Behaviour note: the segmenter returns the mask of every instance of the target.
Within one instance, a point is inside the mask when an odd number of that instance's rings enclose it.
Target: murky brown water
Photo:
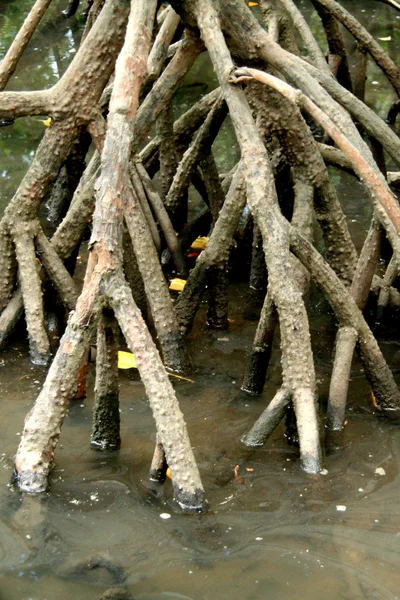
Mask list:
[[[89,398],[71,406],[58,447],[50,494],[42,497],[22,496],[9,485],[14,457],[25,415],[35,399],[46,372],[30,364],[25,343],[15,344],[0,355],[0,386],[2,401],[0,432],[0,600],[69,600],[73,598],[96,600],[106,588],[123,583],[135,598],[146,600],[190,599],[195,600],[291,600],[303,596],[313,600],[394,600],[400,596],[400,425],[373,413],[369,387],[356,360],[353,367],[347,425],[342,435],[324,439],[326,476],[308,476],[299,469],[296,449],[285,444],[282,427],[277,429],[267,445],[251,453],[238,442],[263,409],[280,382],[279,355],[273,356],[268,385],[260,398],[249,397],[240,391],[241,379],[256,323],[242,320],[247,288],[236,284],[232,296],[231,326],[228,332],[207,331],[203,313],[188,340],[195,367],[194,383],[174,382],[211,506],[210,514],[200,517],[182,516],[173,504],[170,481],[158,490],[148,488],[148,471],[155,440],[154,424],[142,386],[133,370],[121,373],[122,449],[114,453],[100,453],[89,447],[94,372],[90,373]],[[41,123],[25,120],[1,131],[1,148],[12,152],[1,156],[1,202],[6,203],[28,163],[42,131]],[[55,70],[54,48],[59,34],[66,48],[62,65],[73,55],[75,34],[65,23],[56,30],[46,29],[24,59],[15,85],[23,87],[29,74],[28,86],[41,85]],[[312,309],[312,329],[322,404],[326,401],[334,327],[325,302],[317,296]],[[361,241],[370,216],[358,184],[348,177],[336,174],[355,238]],[[23,6],[31,2],[2,2],[0,9],[0,25],[16,29]],[[394,369],[400,369],[400,347],[389,327],[381,341],[384,352]],[[383,37],[396,15],[381,5],[370,22],[381,27]],[[177,99],[177,109],[196,93],[191,76],[185,95]],[[392,95],[386,86],[377,105],[384,113]],[[97,555],[104,568],[86,569],[78,567]],[[371,10],[377,3],[371,2],[346,2],[348,6]],[[234,465],[240,465],[241,485],[233,476]],[[372,76],[381,86],[384,80],[374,70]],[[42,64],[40,78],[31,73]],[[391,28],[393,39],[400,34]],[[222,164],[231,158],[220,156]],[[64,5],[55,2],[55,10]]]

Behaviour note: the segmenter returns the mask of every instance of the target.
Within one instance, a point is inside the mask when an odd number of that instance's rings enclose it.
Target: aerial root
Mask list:
[[[42,298],[42,287],[37,264],[36,259],[35,247],[33,239],[34,232],[25,231],[14,238],[15,244],[16,255],[19,267],[19,277],[25,309],[25,315],[29,337],[30,352],[32,361],[36,364],[47,364],[50,357],[50,343],[45,328],[44,321],[45,321]]]
[[[99,450],[117,450],[120,446],[120,428],[118,358],[119,338],[119,329],[111,310],[103,309],[97,327],[97,343],[95,393],[94,400],[91,444]]]

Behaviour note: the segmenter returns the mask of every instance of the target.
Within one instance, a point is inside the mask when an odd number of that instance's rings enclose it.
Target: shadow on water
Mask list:
[[[239,284],[233,288],[230,330],[222,333],[207,331],[202,312],[188,340],[195,367],[195,383],[174,382],[211,506],[208,516],[182,516],[173,504],[170,480],[159,490],[148,487],[148,470],[155,442],[154,422],[141,384],[133,371],[121,373],[122,450],[103,454],[89,448],[92,396],[71,406],[57,451],[57,463],[52,475],[51,493],[40,497],[22,496],[11,487],[12,462],[25,416],[40,389],[46,372],[29,364],[26,345],[16,343],[0,356],[0,385],[2,404],[0,466],[0,600],[69,600],[74,597],[95,600],[102,598],[131,598],[143,600],[290,600],[302,596],[317,600],[394,600],[400,596],[400,509],[398,499],[400,479],[400,431],[398,424],[374,414],[370,391],[357,360],[353,366],[347,424],[342,434],[325,438],[325,475],[317,477],[304,474],[299,468],[296,449],[285,444],[282,428],[278,428],[266,446],[250,452],[238,442],[266,405],[280,381],[279,355],[274,353],[268,383],[262,397],[251,398],[239,391],[246,358],[256,324],[242,319],[247,290]],[[14,86],[23,88],[51,86],[73,55],[79,35],[79,21],[51,29],[51,14],[21,63]],[[27,167],[44,129],[35,119],[24,119],[1,131],[1,201],[4,207]],[[312,309],[311,323],[322,405],[326,399],[335,327],[324,300],[317,296]],[[345,174],[335,174],[356,241],[361,244],[371,213],[359,184]],[[6,2],[0,8],[0,26],[8,25],[4,48],[12,38],[28,2]],[[208,89],[196,86],[196,69],[186,81],[185,94],[176,98],[177,113]],[[375,82],[371,98],[384,113],[391,98],[380,74],[370,67]],[[398,342],[386,338],[382,346],[394,369],[399,367],[400,350]],[[379,6],[379,22],[384,38],[395,17],[385,6]],[[221,168],[230,168],[231,154],[219,156]],[[359,1],[357,6],[375,10],[376,3]],[[211,71],[205,80],[208,87],[215,84]],[[54,16],[66,3],[54,2]],[[391,31],[397,52],[399,32]],[[94,374],[90,372],[89,390],[93,389]],[[239,478],[234,478],[234,466],[239,465]],[[205,63],[195,66],[201,72]]]

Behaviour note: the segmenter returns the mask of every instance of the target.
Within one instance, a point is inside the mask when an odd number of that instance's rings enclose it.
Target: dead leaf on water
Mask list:
[[[53,119],[49,118],[45,120],[40,119],[36,119],[36,121],[41,122],[44,126],[49,127],[51,126],[52,120]]]
[[[181,292],[184,289],[186,282],[187,281],[179,278],[175,278],[171,280],[170,283],[169,289],[175,291]]]
[[[204,250],[209,240],[209,237],[203,236],[198,236],[191,245],[191,248],[194,249],[200,250]]]
[[[118,368],[123,370],[128,369],[137,368],[136,358],[134,354],[129,352],[123,351],[118,351]],[[166,371],[169,376],[192,383],[194,383],[194,380],[171,372]]]

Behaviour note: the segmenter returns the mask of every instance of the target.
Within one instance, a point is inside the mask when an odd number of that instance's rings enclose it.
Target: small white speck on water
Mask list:
[[[340,512],[345,512],[347,508],[345,505],[336,505],[336,510]]]
[[[158,516],[160,516],[160,518],[166,520],[171,518],[171,514],[167,513],[162,513]]]
[[[262,541],[263,539],[263,537],[256,537],[255,540],[258,541]]]

